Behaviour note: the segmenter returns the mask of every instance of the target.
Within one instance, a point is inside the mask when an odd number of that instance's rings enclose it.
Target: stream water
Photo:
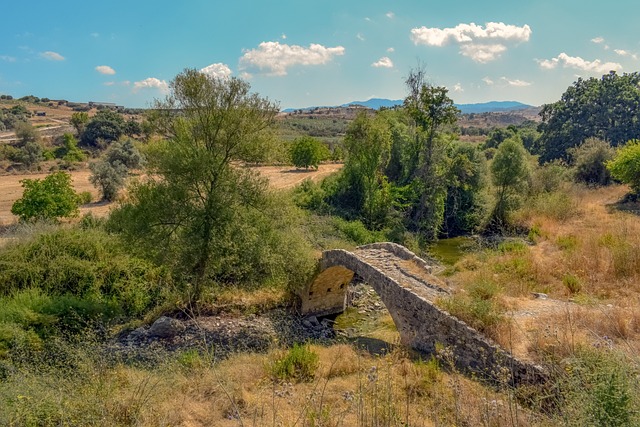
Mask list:
[[[453,237],[455,238],[440,239],[429,247],[429,253],[445,265],[450,266],[454,265],[460,258],[472,250],[476,246],[476,242],[473,238],[466,236]]]

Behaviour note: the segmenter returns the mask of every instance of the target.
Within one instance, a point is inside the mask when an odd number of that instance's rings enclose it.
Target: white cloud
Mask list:
[[[453,91],[456,92],[464,92],[464,90],[461,84],[462,83],[456,83],[453,87]]]
[[[100,36],[100,34],[96,32],[92,32],[91,34],[90,32],[90,36],[94,38],[99,38]]]
[[[363,18],[366,20],[364,21],[371,22],[372,22],[371,18],[367,17]]]
[[[360,33],[357,33],[356,38],[357,38],[361,41],[365,41],[366,40],[364,36]]]
[[[63,56],[56,52],[50,51],[47,51],[40,53],[40,56],[48,60],[57,61],[62,61],[66,59]]]
[[[634,60],[638,60],[638,55],[635,53],[630,52],[626,50],[620,49],[614,49],[614,52],[619,55],[624,57],[628,56],[634,59]]]
[[[389,18],[389,19],[393,19],[395,16],[394,12],[390,11],[386,13],[385,16]]]
[[[226,64],[222,63],[215,63],[201,69],[200,72],[201,72],[210,76],[217,79],[225,79],[231,76],[232,72],[230,68]]]
[[[284,32],[281,36],[281,39],[285,40],[286,39],[287,39],[286,33],[285,35]]]
[[[396,50],[392,47],[389,47],[386,51],[389,53],[392,53]]]
[[[489,40],[499,40],[520,42],[524,42],[528,41],[532,32],[530,27],[526,24],[521,27],[505,24],[501,22],[487,22],[484,28],[474,23],[466,24],[459,24],[455,27],[451,28],[429,28],[424,26],[419,28],[413,28],[411,31],[411,38],[416,45],[421,44],[440,47],[446,45],[451,41],[459,43],[468,43]]]
[[[102,65],[95,67],[95,70],[101,74],[108,75],[114,75],[116,74],[115,70],[111,67],[106,65]]]
[[[239,76],[242,80],[250,80],[253,76],[253,75],[247,72],[241,72]]]
[[[485,63],[492,61],[498,58],[501,54],[507,50],[507,47],[501,44],[492,44],[488,45],[480,44],[464,44],[460,46],[460,52],[463,56],[467,56],[476,62]]]
[[[492,80],[487,76],[482,79],[482,80],[486,85],[490,85],[489,86],[494,84],[494,81]]]
[[[153,77],[148,78],[141,81],[134,82],[133,91],[134,93],[139,91],[140,89],[155,88],[159,90],[164,93],[168,92],[168,84],[165,80],[161,80]]]
[[[387,57],[382,57],[377,61],[371,64],[372,67],[379,68],[393,68],[394,65],[391,59]]]
[[[618,71],[622,69],[622,64],[611,62],[602,62],[601,60],[597,59],[593,61],[587,61],[580,57],[572,57],[563,52],[554,58],[538,61],[541,68],[546,69],[553,69],[560,65],[561,65],[565,68],[571,68],[586,71],[590,71],[600,73],[605,73],[611,71]]]
[[[0,55],[0,60],[8,62],[15,62],[16,60],[16,58],[11,56],[5,55]]]
[[[508,77],[503,77],[500,79],[508,84],[508,85],[518,87],[524,87],[529,86],[533,83],[517,79],[513,80],[506,78]]]
[[[109,82],[104,82],[103,85],[108,86],[113,86],[117,83],[113,81],[107,81]]]
[[[592,39],[591,38],[591,42],[598,44],[600,44],[604,42],[606,40],[602,37],[596,37]]]
[[[248,68],[261,70],[266,70],[270,75],[283,76],[287,74],[287,69],[292,66],[297,65],[320,65],[328,63],[336,56],[344,55],[345,48],[341,46],[332,47],[328,47],[318,44],[311,44],[308,48],[296,45],[292,45],[282,44],[278,42],[261,42],[257,49],[247,50],[240,59],[240,67],[243,71]]]

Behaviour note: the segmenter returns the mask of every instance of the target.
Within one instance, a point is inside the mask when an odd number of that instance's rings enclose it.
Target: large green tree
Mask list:
[[[414,135],[413,144],[409,146],[407,158],[407,169],[411,171],[413,191],[416,197],[410,217],[423,239],[434,240],[438,237],[444,218],[444,208],[446,196],[446,150],[449,140],[441,135],[443,128],[456,122],[459,111],[448,96],[448,90],[444,87],[438,87],[428,84],[423,70],[413,70],[406,81],[409,93],[404,102],[404,106],[413,123],[414,129]]]
[[[105,109],[100,111],[86,124],[81,136],[81,142],[83,146],[90,147],[98,147],[103,148],[103,146],[119,139],[125,133],[126,124],[122,116],[118,113],[110,110]]]
[[[587,139],[593,137],[607,141],[614,147],[623,144],[628,140],[640,137],[640,74],[634,73],[619,75],[613,71],[599,78],[579,79],[564,92],[560,100],[551,104],[544,105],[540,113],[542,120],[540,127],[542,134],[539,144],[541,149],[541,161],[547,161],[559,158],[567,158],[567,149],[581,145]]]
[[[254,150],[274,123],[278,108],[274,103],[251,92],[249,84],[236,78],[218,79],[188,68],[170,83],[171,94],[156,106],[154,122],[167,139],[151,143],[146,152],[148,179],[130,188],[128,199],[112,216],[112,224],[150,251],[186,274],[193,286],[193,297],[198,298],[205,284],[212,281],[237,283],[272,276],[289,268],[301,270],[293,256],[277,258],[279,249],[274,248],[284,240],[280,232],[287,232],[287,225],[278,224],[274,217],[287,218],[285,205],[272,203],[266,192],[266,182],[251,171],[234,163],[248,151]],[[288,247],[296,247],[294,241]]]
[[[522,196],[526,193],[529,183],[530,170],[528,162],[528,153],[524,147],[519,137],[515,136],[506,140],[500,144],[494,157],[491,166],[491,172],[493,181],[495,188],[496,200],[491,219],[490,226],[497,230],[504,229],[510,225],[510,220],[509,216],[520,204],[522,200]]]
[[[326,160],[329,156],[329,150],[322,142],[315,138],[308,136],[304,136],[294,140],[290,148],[290,153],[291,161],[295,167],[308,169],[310,167],[317,169],[321,161]]]
[[[350,202],[351,208],[359,212],[366,225],[372,229],[383,225],[389,206],[386,178],[383,173],[389,159],[389,153],[391,142],[391,134],[386,120],[381,116],[371,117],[364,113],[360,113],[350,125],[344,140],[344,144],[347,154],[343,176],[346,184],[345,195]]]

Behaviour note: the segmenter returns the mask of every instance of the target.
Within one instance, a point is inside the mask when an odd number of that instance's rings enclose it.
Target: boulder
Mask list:
[[[179,334],[185,330],[185,325],[179,320],[171,318],[164,316],[162,316],[155,321],[149,329],[148,334],[150,337],[163,338],[171,338]]]

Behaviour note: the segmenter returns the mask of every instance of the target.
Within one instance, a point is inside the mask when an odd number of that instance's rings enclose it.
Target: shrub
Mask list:
[[[295,344],[284,356],[275,361],[270,370],[273,377],[286,381],[291,380],[295,380],[301,382],[310,381],[314,379],[319,363],[319,358],[318,354],[311,350],[309,344]]]
[[[125,178],[128,172],[126,167],[124,165],[120,164],[113,165],[106,161],[100,161],[89,164],[90,169],[92,173],[89,178],[91,183],[100,190],[103,200],[110,201],[115,200],[118,192],[125,185]]]
[[[76,216],[78,212],[79,197],[71,186],[71,176],[64,172],[55,172],[42,179],[25,179],[20,181],[24,189],[23,196],[13,204],[11,211],[13,214],[19,216],[22,221],[55,219],[63,217],[69,217]]]
[[[640,140],[632,140],[618,150],[614,158],[607,163],[607,168],[615,179],[627,184],[631,187],[632,192],[636,195],[640,195]]]
[[[614,151],[607,142],[596,138],[589,138],[580,146],[572,148],[566,151],[571,155],[573,160],[574,176],[576,181],[591,185],[607,185],[611,183],[611,175],[606,166],[607,162],[612,159],[614,155]]]
[[[562,280],[563,284],[570,294],[574,295],[580,292],[582,288],[582,284],[579,278],[573,274],[568,273],[563,276]]]

